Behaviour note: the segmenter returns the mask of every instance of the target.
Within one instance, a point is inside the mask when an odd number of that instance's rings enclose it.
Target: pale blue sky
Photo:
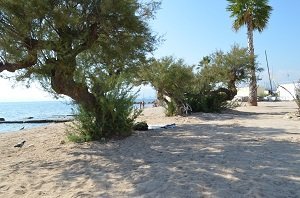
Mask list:
[[[164,34],[165,41],[154,54],[157,57],[172,55],[176,57],[185,59],[188,64],[198,64],[202,57],[210,54],[219,49],[225,51],[229,51],[231,46],[235,43],[247,48],[247,40],[246,29],[244,28],[237,32],[233,31],[232,26],[233,19],[230,18],[230,13],[226,11],[227,1],[225,0],[163,0],[161,8],[158,12],[156,19],[152,23],[153,30],[160,34]],[[298,57],[300,53],[300,1],[296,0],[270,0],[269,4],[274,8],[267,27],[262,33],[255,32],[254,39],[255,54],[257,54],[260,66],[265,68],[265,72],[262,73],[263,81],[269,81],[265,78],[267,73],[264,51],[267,50],[269,65],[273,74],[274,80],[278,82],[286,82],[300,79],[300,61]]]
[[[178,58],[183,58],[189,64],[198,64],[202,57],[210,54],[217,50],[229,51],[231,46],[235,43],[247,48],[247,37],[245,27],[236,33],[232,29],[232,21],[234,20],[229,17],[230,13],[226,11],[227,0],[162,0],[161,8],[157,13],[156,18],[151,23],[152,30],[156,33],[163,36],[165,40],[154,54],[156,58],[172,55]],[[298,56],[300,56],[300,0],[270,0],[269,4],[274,8],[267,27],[262,33],[255,33],[254,38],[254,42],[255,52],[258,56],[258,61],[265,70],[261,75],[263,79],[260,84],[264,85],[264,82],[268,82],[266,64],[264,51],[267,50],[269,62],[273,79],[277,83],[283,83],[295,81],[300,79],[300,60]],[[15,90],[2,87],[8,84],[0,79],[1,86],[0,95],[0,101],[25,100],[48,100],[49,98],[35,88],[24,91],[33,97],[24,98],[24,94],[20,94]],[[147,98],[154,95],[155,91],[147,87],[141,90],[141,97]],[[20,87],[18,91],[24,88]]]

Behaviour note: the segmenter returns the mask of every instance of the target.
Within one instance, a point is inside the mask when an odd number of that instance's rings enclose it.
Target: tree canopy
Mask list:
[[[265,28],[268,23],[272,9],[272,7],[268,5],[268,0],[226,0],[230,3],[227,7],[227,11],[231,12],[231,13],[230,17],[234,18],[233,27],[234,30],[238,31],[244,25],[253,30],[257,30],[261,33]],[[253,27],[248,27],[251,26]]]
[[[169,110],[168,114],[171,115],[178,114],[180,106],[185,102],[185,93],[187,93],[191,87],[192,81],[194,77],[193,71],[193,67],[186,64],[183,59],[178,59],[178,60],[173,57],[169,56],[170,57],[164,57],[160,59],[156,60],[157,59],[152,59],[147,66],[143,68],[141,76],[146,82],[151,84],[157,91],[157,95],[158,99],[164,102]]]
[[[240,47],[240,46],[236,44],[231,47],[231,50],[225,54],[222,50],[218,50],[210,55],[205,57],[200,61],[199,65],[201,70],[199,72],[199,79],[201,79],[202,84],[206,84],[202,82],[205,81],[209,82],[210,88],[208,89],[214,89],[222,87],[223,88],[228,89],[228,99],[231,100],[237,93],[236,85],[240,83],[249,81],[250,77],[251,77],[250,73],[251,65],[251,58],[248,53],[247,48]],[[256,63],[256,69],[258,72],[262,71],[262,68],[258,68]]]
[[[183,59],[176,59],[173,57],[164,57],[158,60],[153,59],[139,72],[139,78],[145,83],[150,83],[157,91],[158,98],[166,105],[167,115],[175,115],[181,113],[180,109],[186,104],[190,104],[192,107],[194,112],[201,111],[211,112],[214,111],[219,111],[226,105],[226,101],[232,99],[237,93],[237,89],[236,87],[239,83],[248,81],[251,75],[251,57],[248,53],[247,48],[243,48],[238,45],[233,45],[230,51],[226,53],[220,50],[217,51],[207,56],[203,57],[199,64],[198,71],[192,66],[185,63]],[[261,71],[261,68],[256,67],[256,71]]]
[[[0,37],[1,55],[0,72],[6,70],[10,72],[19,71],[18,75],[19,79],[32,78],[36,78],[48,85],[57,93],[67,95],[77,101],[81,101],[88,106],[94,106],[95,99],[93,95],[90,91],[90,80],[86,80],[89,73],[100,72],[110,75],[117,75],[122,72],[136,66],[139,61],[143,61],[146,53],[153,51],[156,42],[156,38],[151,32],[147,24],[147,19],[152,16],[159,3],[154,2],[150,2],[146,4],[142,4],[135,0],[123,0],[115,1],[105,0],[101,1],[95,0],[88,1],[76,0],[47,0],[43,1],[29,0],[11,1],[13,0],[1,0],[0,9]]]
[[[146,55],[154,50],[158,41],[157,37],[153,35],[148,25],[148,20],[154,16],[155,10],[159,7],[159,3],[154,1],[122,0],[115,1],[107,0],[46,0],[42,1],[34,0],[1,0],[0,7],[0,71],[15,72],[17,80],[38,80],[48,90],[71,97],[86,110],[97,115],[102,111],[102,105],[99,101],[99,97],[106,97],[111,90],[120,83],[120,79],[127,80],[146,59]]]

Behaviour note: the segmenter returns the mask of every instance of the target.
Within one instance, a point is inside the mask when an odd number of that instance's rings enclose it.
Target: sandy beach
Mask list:
[[[169,124],[176,123],[176,128],[150,130],[143,132],[136,132],[130,137],[123,140],[110,141],[105,144],[97,142],[78,144],[67,142],[65,134],[66,124],[54,124],[44,127],[16,132],[0,134],[0,197],[98,197],[205,197],[300,197],[300,118],[286,116],[287,113],[296,111],[296,105],[292,102],[260,102],[258,107],[251,107],[243,106],[236,109],[222,114],[196,113],[188,117],[165,117],[161,107],[145,109],[139,120],[146,121],[151,125]],[[14,148],[14,145],[23,140],[27,140],[22,148]]]

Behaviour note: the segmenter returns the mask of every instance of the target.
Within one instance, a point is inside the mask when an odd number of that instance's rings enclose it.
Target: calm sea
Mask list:
[[[74,106],[70,102],[60,101],[50,101],[46,102],[8,102],[0,103],[0,118],[4,118],[7,121],[18,121],[28,119],[30,116],[33,119],[61,119],[73,114]],[[48,125],[46,124],[31,124],[25,123],[27,124],[0,124],[0,133],[15,131],[18,131],[23,128],[26,129],[41,126]],[[154,99],[137,99],[136,102],[145,101],[145,107],[152,107]],[[139,108],[139,104],[135,104],[135,108]]]
[[[72,108],[74,108],[70,103],[61,101],[50,101],[46,102],[45,101],[41,102],[8,102],[0,103],[0,118],[3,118],[7,121],[17,121],[27,119],[30,117],[33,119],[60,119],[73,114]],[[13,131],[17,131],[24,127],[26,129],[45,125],[47,124],[29,124],[0,124],[0,133]]]

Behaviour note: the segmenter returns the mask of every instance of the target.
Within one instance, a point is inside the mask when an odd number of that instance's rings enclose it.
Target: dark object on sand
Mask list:
[[[176,126],[176,124],[174,123],[172,124],[168,124],[164,126],[160,127],[166,129],[171,128],[175,128]]]
[[[148,124],[145,122],[138,122],[134,124],[133,128],[134,130],[143,131],[147,131],[148,129]]]
[[[18,147],[19,148],[23,147],[23,145],[24,145],[26,141],[25,140],[15,145],[14,147]]]

